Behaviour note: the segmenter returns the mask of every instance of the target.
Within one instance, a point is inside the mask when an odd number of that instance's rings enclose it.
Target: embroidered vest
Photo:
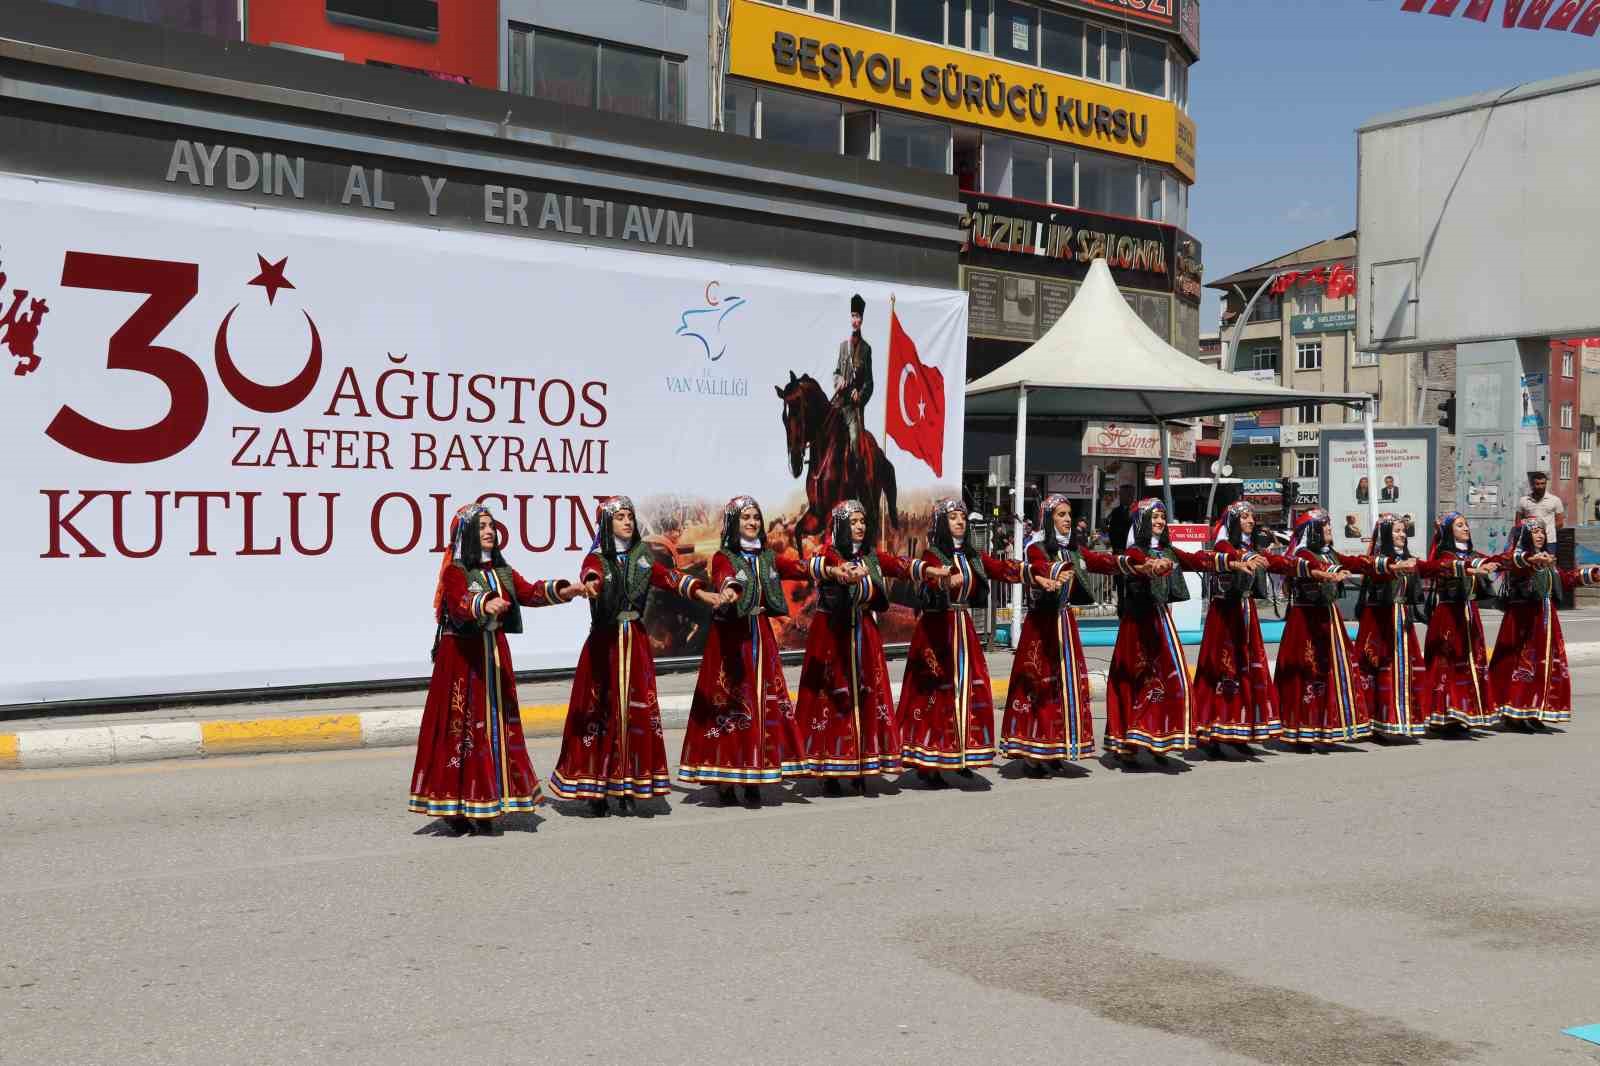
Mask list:
[[[1508,571],[1505,575],[1503,601],[1508,604],[1527,603],[1537,603],[1557,596],[1556,571],[1545,567],[1521,575],[1515,571]]]
[[[1457,603],[1489,598],[1492,594],[1490,581],[1473,575],[1466,575],[1458,578],[1452,575],[1444,575],[1435,579],[1435,586],[1440,602]],[[1474,552],[1452,552],[1445,553],[1444,560],[1459,560],[1474,566],[1481,558]]]
[[[1397,575],[1385,581],[1370,577],[1364,578],[1360,590],[1359,605],[1387,607],[1396,604],[1413,604],[1418,601],[1419,581],[1414,575],[1401,576]]]
[[[866,566],[871,584],[871,590],[867,595],[867,601],[857,604],[855,588],[843,586],[831,581],[820,584],[818,594],[818,609],[825,613],[851,615],[858,609],[863,611],[883,609],[875,602],[881,599],[884,582],[876,550],[869,550],[855,560],[846,559],[845,563],[856,562]]]
[[[742,594],[734,608],[738,617],[747,617],[759,608],[769,615],[783,617],[788,615],[788,605],[774,563],[774,553],[769,549],[764,549],[757,555],[760,581],[752,580],[751,556],[741,552],[733,552],[724,548],[720,551],[733,567],[736,581],[741,584]]]
[[[1080,602],[1088,593],[1088,575],[1079,552],[1067,549],[1058,543],[1053,551],[1040,546],[1052,564],[1070,560],[1072,567],[1072,584],[1057,592],[1048,592],[1037,588],[1033,590],[1033,609],[1055,613],[1074,602]],[[1073,598],[1073,592],[1078,593],[1079,600]]]
[[[1210,598],[1214,600],[1228,600],[1236,602],[1245,598],[1269,599],[1268,575],[1265,570],[1252,574],[1242,574],[1229,568],[1222,573],[1211,575],[1212,580]]]
[[[1177,566],[1176,557],[1165,548],[1145,551],[1149,559],[1171,559],[1175,565],[1171,573],[1152,579],[1144,579],[1135,575],[1125,578],[1119,608],[1119,615],[1140,618],[1164,611],[1168,604],[1187,601],[1190,596],[1183,573]]]
[[[1297,577],[1292,582],[1293,599],[1295,603],[1311,606],[1328,606],[1338,602],[1341,590],[1340,584],[1307,577],[1303,578]],[[1338,558],[1330,551],[1314,552],[1318,569],[1330,570],[1339,568]]]
[[[965,589],[962,604],[968,604],[983,600],[987,594],[988,583],[981,558],[974,552],[961,551],[967,562],[970,574],[970,581]],[[934,612],[949,610],[952,605],[951,590],[941,582],[936,588],[923,587],[924,610]],[[955,560],[936,546],[930,544],[929,548],[938,560],[939,565],[955,571],[957,567]]]
[[[510,567],[492,568],[499,587],[499,595],[508,601],[510,609],[500,616],[498,628],[509,634],[520,634],[522,630],[521,608],[516,599],[515,584]],[[453,635],[474,637],[480,635],[484,629],[483,625],[475,620],[460,622],[455,621],[441,604],[439,621],[444,631]],[[466,575],[469,597],[488,590],[491,586],[486,576],[489,571],[482,569],[468,571],[459,564],[454,564]]]
[[[627,552],[614,555],[601,555],[604,577],[600,596],[590,601],[591,623],[593,627],[608,628],[617,624],[621,614],[630,613],[637,619],[642,618],[648,604],[653,558],[649,549],[642,543],[635,543]]]

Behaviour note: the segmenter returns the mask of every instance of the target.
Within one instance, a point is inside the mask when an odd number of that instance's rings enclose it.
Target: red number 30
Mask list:
[[[111,256],[69,251],[64,260],[62,286],[117,292],[142,293],[150,296],[109,339],[107,369],[138,371],[155,377],[167,387],[171,399],[168,414],[153,425],[133,430],[105,426],[64,405],[46,429],[46,435],[64,447],[85,456],[111,463],[146,463],[166,459],[182,451],[197,438],[207,418],[208,390],[202,369],[182,352],[152,343],[196,295],[198,287],[198,264]]]

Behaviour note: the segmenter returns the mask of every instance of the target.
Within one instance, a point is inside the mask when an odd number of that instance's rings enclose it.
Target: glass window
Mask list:
[[[1079,157],[1078,180],[1079,206],[1087,210],[1130,217],[1137,217],[1138,205],[1137,177],[1139,168],[1136,163],[1085,153]]]
[[[895,33],[936,43],[944,43],[944,0],[895,0]]]
[[[1163,194],[1164,220],[1181,228],[1187,228],[1188,223],[1185,200],[1180,191],[1183,186],[1173,175],[1163,172],[1161,176]]]
[[[1064,16],[1048,11],[1041,11],[1042,66],[1071,75],[1079,76],[1083,75],[1084,27],[1082,20]]]
[[[1105,36],[1105,81],[1115,85],[1122,85],[1124,65],[1123,57],[1124,35],[1118,31],[1106,31]]]
[[[816,13],[826,15],[832,17],[837,14],[836,5],[836,0],[814,0],[813,8]]]
[[[885,162],[944,173],[949,173],[949,157],[952,132],[948,124],[912,118],[889,112],[880,112],[879,120],[880,159]]]
[[[761,136],[763,140],[802,149],[838,155],[841,150],[840,135],[841,105],[836,102],[807,95],[764,89],[761,94]]]
[[[1574,359],[1573,354],[1569,351],[1562,354],[1562,376],[1566,378],[1572,378],[1574,375]]]
[[[969,0],[972,46],[978,52],[992,53],[993,49],[991,30],[991,18],[992,0]]]
[[[956,47],[967,47],[966,16],[966,7],[965,0],[949,0],[946,6],[946,16],[947,29],[946,43]]]
[[[1378,365],[1378,356],[1376,352],[1368,351],[1358,351],[1354,353],[1353,367],[1373,367]]]
[[[1002,136],[985,134],[984,139],[984,162],[983,171],[984,191],[993,195],[1043,202],[1048,200],[1047,164],[1048,148],[1043,144]]]
[[[1178,107],[1186,112],[1188,108],[1188,66],[1178,54],[1172,53],[1170,60],[1170,67],[1172,82],[1172,98]]]
[[[1561,405],[1560,412],[1560,427],[1564,429],[1573,429],[1574,408],[1572,402],[1565,402]]]
[[[1253,322],[1276,321],[1282,318],[1282,296],[1263,291],[1257,300],[1248,321]]]
[[[511,93],[524,95],[529,95],[528,65],[532,47],[532,35],[524,30],[512,29],[509,36],[508,53],[508,88]]]
[[[1318,424],[1321,420],[1321,409],[1319,404],[1308,404],[1299,406],[1296,410],[1296,421],[1301,424]]]
[[[1295,313],[1301,315],[1306,315],[1320,313],[1323,296],[1322,290],[1314,286],[1306,286],[1297,290],[1294,295]]]
[[[1316,478],[1319,474],[1319,455],[1314,452],[1296,452],[1296,476],[1302,478]]]
[[[1128,41],[1128,86],[1133,89],[1159,96],[1166,96],[1166,64],[1167,48],[1161,40],[1130,34]]]
[[[662,60],[659,55],[608,44],[603,45],[599,84],[599,109],[645,118],[657,119],[661,116]]]
[[[844,116],[844,154],[855,158],[868,159],[872,158],[875,113],[871,110],[847,110]]]
[[[684,96],[684,61],[668,58],[664,63],[663,78],[663,102],[661,117],[664,121],[683,123],[685,119]]]
[[[1140,198],[1140,217],[1147,220],[1164,221],[1161,174],[1157,168],[1140,166],[1141,193]]]
[[[839,15],[843,20],[887,31],[891,29],[892,0],[842,0]]]
[[[1296,369],[1302,371],[1313,371],[1322,369],[1322,344],[1319,340],[1315,342],[1301,342],[1296,344]]]
[[[1279,345],[1274,342],[1254,344],[1249,350],[1251,369],[1260,370],[1277,370],[1279,366]]]
[[[1076,181],[1076,153],[1069,149],[1051,148],[1052,176],[1050,202],[1067,206],[1075,206],[1077,202]]]
[[[1561,454],[1559,462],[1559,476],[1561,480],[1571,480],[1572,476],[1572,464],[1570,454]]]
[[[995,37],[993,54],[1000,58],[1019,62],[1038,64],[1038,10],[1030,5],[1010,0],[994,0],[994,33]]]
[[[730,79],[727,83],[724,99],[723,117],[724,131],[741,136],[755,137],[756,89],[752,84]]]
[[[596,106],[598,51],[595,42],[539,30],[534,40],[532,96],[565,104],[592,108]]]

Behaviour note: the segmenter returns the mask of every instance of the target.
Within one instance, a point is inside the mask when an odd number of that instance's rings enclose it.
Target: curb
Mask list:
[[[412,746],[417,741],[422,715],[422,708],[380,710],[346,714],[288,716],[30,730],[18,733],[0,733],[0,770],[63,768],[230,755]],[[520,708],[526,737],[560,736],[568,710],[565,704],[540,704]],[[660,698],[663,728],[678,728],[684,726],[693,695],[677,694]],[[1600,641],[1568,645],[1569,666],[1600,666]],[[1102,672],[1090,672],[1091,697],[1104,699],[1107,676]],[[1009,682],[1000,679],[991,684],[996,704],[1004,700]]]

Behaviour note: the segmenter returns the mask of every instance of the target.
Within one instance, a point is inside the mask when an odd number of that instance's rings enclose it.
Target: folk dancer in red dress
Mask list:
[[[1429,728],[1442,731],[1458,731],[1490,727],[1499,717],[1490,677],[1478,601],[1492,597],[1492,576],[1499,567],[1499,561],[1474,551],[1469,523],[1459,512],[1452,512],[1439,519],[1432,555],[1419,568],[1423,576],[1433,579],[1437,602],[1429,619],[1424,651],[1425,671],[1419,694],[1419,711]]]
[[[944,577],[949,571],[879,552],[867,541],[866,510],[858,500],[847,500],[833,508],[827,544],[805,564],[819,591],[819,603],[810,629],[798,690],[796,712],[805,740],[807,770],[822,779],[824,790],[831,795],[841,794],[840,779],[852,779],[855,789],[865,794],[867,777],[900,773],[902,766],[902,745],[885,655],[874,613],[888,609],[887,578],[933,580]]]
[[[530,811],[542,801],[539,782],[530,763],[521,723],[514,673],[506,635],[522,632],[521,607],[539,607],[569,601],[584,592],[564,580],[529,583],[508,566],[498,547],[498,531],[487,508],[474,504],[459,509],[451,524],[450,545],[442,562],[434,595],[436,630],[433,671],[420,729],[408,810],[444,820],[458,834],[470,831],[490,835],[497,831],[496,819],[504,813]]]
[[[1403,520],[1385,512],[1373,529],[1369,553],[1372,571],[1363,579],[1359,604],[1359,628],[1354,650],[1358,674],[1366,679],[1371,696],[1372,738],[1381,741],[1396,738],[1421,738],[1427,731],[1418,696],[1424,667],[1414,623],[1421,581],[1417,574],[1419,562],[1410,554]]]
[[[1512,728],[1542,730],[1546,724],[1568,722],[1571,718],[1571,682],[1556,600],[1563,590],[1600,583],[1600,567],[1587,566],[1565,571],[1557,569],[1555,559],[1547,546],[1545,524],[1537,517],[1523,519],[1515,530],[1503,581],[1502,607],[1504,611],[1490,668],[1490,690],[1496,694],[1503,724]]]
[[[1231,504],[1214,530],[1212,574],[1208,609],[1193,681],[1195,735],[1198,743],[1209,744],[1219,754],[1226,743],[1246,752],[1249,744],[1279,736],[1282,732],[1256,601],[1269,597],[1266,556],[1253,550],[1255,515],[1249,504],[1242,501]]]
[[[897,714],[904,742],[904,760],[928,787],[944,787],[941,770],[953,770],[963,777],[972,777],[974,768],[993,766],[995,757],[994,708],[988,667],[970,613],[972,603],[983,601],[990,580],[1017,584],[1022,576],[1020,563],[983,554],[967,541],[967,515],[960,499],[944,499],[934,505],[928,550],[912,569],[912,580],[921,584],[930,568],[948,568],[942,587],[931,587],[911,640]]]
[[[1297,521],[1289,552],[1272,561],[1272,569],[1290,579],[1291,598],[1276,664],[1278,708],[1283,724],[1282,741],[1293,745],[1314,746],[1361,740],[1371,735],[1370,679],[1356,671],[1351,645],[1338,605],[1342,583],[1351,573],[1366,575],[1373,568],[1366,558],[1340,555],[1332,549],[1329,514],[1321,508],[1312,508]]]
[[[687,783],[715,785],[725,806],[736,802],[734,787],[743,784],[745,801],[759,805],[762,785],[806,775],[804,746],[769,616],[787,616],[788,606],[780,580],[809,580],[809,571],[797,560],[776,554],[766,545],[763,513],[752,496],[737,496],[726,505],[721,545],[710,564],[711,583],[726,601],[715,615],[705,647],[680,759],[679,778]]]
[[[576,666],[559,761],[549,780],[551,793],[562,799],[586,799],[596,817],[608,815],[608,797],[615,798],[621,810],[631,809],[634,800],[666,796],[670,791],[670,775],[663,741],[653,659],[643,620],[652,588],[718,606],[724,597],[710,593],[699,579],[662,565],[643,542],[633,502],[626,496],[615,496],[600,504],[595,541],[582,565],[580,580],[591,599],[591,629]]]
[[[1151,497],[1137,503],[1124,550],[1116,559],[1124,580],[1118,611],[1121,619],[1108,675],[1105,750],[1127,763],[1135,761],[1140,751],[1147,751],[1160,763],[1170,754],[1187,752],[1196,746],[1190,675],[1179,635],[1171,616],[1169,604],[1190,598],[1182,570],[1204,572],[1215,568],[1212,552],[1189,553],[1172,547],[1165,504]]]
[[[1087,575],[1119,573],[1114,555],[1083,549],[1077,542],[1070,503],[1064,495],[1051,494],[1042,501],[1039,526],[1043,531],[1026,549],[1028,576],[1036,587],[1031,606],[1021,626],[1002,724],[1000,750],[1006,758],[1021,759],[1029,776],[1046,776],[1049,769],[1064,770],[1064,761],[1091,758],[1095,752],[1088,673],[1072,604],[1092,602],[1087,586]]]

